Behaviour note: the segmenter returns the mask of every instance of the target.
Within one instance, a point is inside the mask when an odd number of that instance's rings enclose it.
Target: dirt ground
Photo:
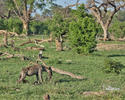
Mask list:
[[[96,49],[99,50],[125,50],[125,44],[108,44],[101,43],[97,44],[97,45]]]

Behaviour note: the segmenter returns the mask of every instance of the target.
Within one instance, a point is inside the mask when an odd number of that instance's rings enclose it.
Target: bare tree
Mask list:
[[[8,7],[9,7],[14,10],[14,12],[19,18],[22,22],[23,24],[23,29],[24,31],[28,36],[29,24],[32,19],[32,16],[30,16],[38,10],[39,9],[41,9],[46,6],[44,5],[50,0],[6,0],[6,1],[8,5]]]
[[[108,30],[111,23],[114,15],[122,8],[125,7],[125,1],[123,0],[87,0],[87,8],[89,8],[92,13],[92,14],[97,18],[98,24],[99,22],[104,32],[104,40],[109,40],[109,35]]]

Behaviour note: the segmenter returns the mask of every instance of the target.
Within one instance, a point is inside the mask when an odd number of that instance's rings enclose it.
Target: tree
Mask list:
[[[123,0],[87,0],[88,2],[87,7],[97,19],[98,23],[100,23],[101,26],[104,32],[104,40],[109,40],[109,35],[108,30],[111,23],[114,15],[122,8],[125,7],[125,1]]]
[[[93,52],[97,42],[96,43],[96,38],[97,30],[95,21],[92,17],[92,16],[87,13],[86,12],[84,6],[85,5],[80,5],[82,6],[78,7],[78,9],[73,11],[74,18],[72,22],[70,23],[69,30],[69,34],[70,42],[72,46],[77,52],[77,53],[82,54],[80,53],[87,54]]]
[[[50,31],[52,32],[52,36],[54,37],[56,45],[56,50],[58,51],[62,51],[63,49],[63,36],[65,33],[67,29],[66,25],[68,24],[66,22],[60,14],[55,14],[52,19],[51,21],[50,19],[51,23],[49,27]]]
[[[14,12],[19,18],[22,22],[23,24],[23,32],[25,32],[28,36],[29,32],[28,34],[29,28],[29,24],[32,19],[32,16],[31,15],[36,12],[36,11],[39,7],[41,9],[46,6],[44,5],[50,0],[6,0],[6,2],[9,8],[13,9]]]
[[[52,35],[55,40],[56,46],[56,50],[58,51],[62,51],[63,49],[63,36],[67,33],[68,29],[68,22],[67,18],[68,18],[66,15],[65,11],[66,9],[61,7],[61,6],[56,5],[55,7],[55,5],[50,9],[52,9],[52,13],[53,15],[52,20],[51,18],[49,25],[48,23],[49,27],[50,31],[51,31]]]

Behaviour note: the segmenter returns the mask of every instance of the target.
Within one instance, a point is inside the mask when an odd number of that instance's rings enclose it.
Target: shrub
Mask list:
[[[60,39],[60,36],[64,35],[65,33],[66,35],[68,28],[67,30],[68,25],[66,21],[62,16],[60,13],[55,13],[53,17],[50,21],[51,21],[48,26],[50,31],[54,34],[51,35],[53,35],[53,39],[54,38]]]
[[[2,19],[0,19],[0,30],[2,30],[6,29],[6,26],[4,24],[4,20]]]
[[[80,53],[87,54],[93,52],[95,47],[96,47],[96,38],[97,30],[95,21],[91,16],[86,13],[85,12],[84,6],[82,4],[82,7],[80,6],[76,12],[74,12],[75,16],[75,19],[70,23],[69,27],[69,31],[70,35],[69,33],[70,42],[72,46],[77,52],[79,55]],[[78,14],[77,15],[77,11],[79,12],[78,13]],[[83,13],[81,14],[79,14],[79,13]]]
[[[103,67],[104,72],[109,73],[113,72],[111,73],[117,73],[118,75],[125,66],[119,62],[116,61],[108,58],[104,60],[104,69]]]
[[[23,29],[23,25],[21,21],[17,18],[10,18],[6,20],[4,20],[4,25],[6,26],[6,30],[13,32],[13,31],[19,34],[21,34]]]

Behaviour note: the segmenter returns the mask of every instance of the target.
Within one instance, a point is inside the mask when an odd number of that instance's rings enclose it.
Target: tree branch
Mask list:
[[[15,32],[8,32],[5,30],[0,30],[0,35],[3,34],[8,33],[9,35],[13,35],[17,36],[19,35]]]
[[[17,10],[17,13],[16,10],[14,10],[19,17],[21,17],[21,13],[17,4],[16,0],[13,0],[14,3]]]
[[[10,18],[11,12],[11,10],[9,10],[7,16],[5,15],[1,15],[0,13],[0,17],[6,19]]]
[[[30,5],[30,7],[27,13],[28,19],[30,19],[30,16],[32,12],[33,8],[33,3],[34,3],[33,1]]]
[[[3,53],[1,51],[2,54],[0,56],[7,56],[3,58],[0,58],[0,60],[3,59],[7,59],[17,57],[21,58],[21,60],[31,60],[29,58],[24,56],[25,55],[17,54],[11,54],[7,52]]]

